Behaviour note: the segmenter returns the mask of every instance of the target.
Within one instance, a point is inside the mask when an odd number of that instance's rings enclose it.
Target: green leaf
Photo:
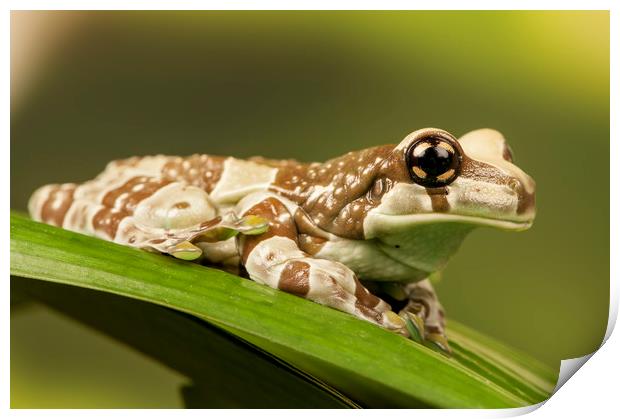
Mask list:
[[[554,386],[557,374],[530,358],[450,320],[449,325],[450,342],[456,354],[450,359],[421,345],[346,314],[221,271],[168,257],[141,251],[34,222],[14,213],[11,217],[11,271],[13,275],[50,281],[99,290],[153,303],[184,312],[205,320],[239,337],[304,372],[306,378],[322,385],[328,390],[333,387],[361,405],[371,407],[429,407],[464,408],[517,407],[537,403],[548,398]]]

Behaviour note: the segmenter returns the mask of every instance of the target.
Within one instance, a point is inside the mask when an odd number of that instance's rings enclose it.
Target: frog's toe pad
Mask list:
[[[199,258],[202,254],[202,250],[188,241],[183,242],[179,243],[170,248],[169,253],[176,258],[184,260],[194,260]]]
[[[406,328],[409,333],[409,337],[413,340],[445,355],[450,356],[452,353],[448,340],[443,330],[432,325],[427,327],[423,318],[420,316],[409,311],[402,310],[400,313],[401,317],[405,320]]]
[[[405,311],[400,313],[404,317],[405,323],[411,339],[419,343],[423,343],[425,334],[424,322],[422,318],[416,314],[409,312]]]
[[[452,350],[444,333],[427,333],[425,343],[426,346],[448,356],[451,356]]]
[[[238,220],[236,227],[242,234],[249,235],[258,235],[263,233],[267,231],[269,226],[269,221],[265,218],[254,215],[246,215]]]
[[[402,317],[390,310],[386,310],[381,314],[382,316],[381,324],[388,329],[396,332],[400,334],[407,335],[407,329],[405,320]]]

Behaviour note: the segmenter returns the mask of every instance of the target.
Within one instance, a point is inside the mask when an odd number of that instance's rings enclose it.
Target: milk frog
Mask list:
[[[468,233],[481,225],[516,231],[530,228],[535,215],[535,181],[514,164],[511,151],[501,133],[490,129],[475,130],[457,139],[442,129],[428,128],[414,131],[397,144],[383,145],[345,154],[322,163],[303,163],[293,160],[243,159],[202,154],[185,157],[157,155],[112,161],[98,177],[88,182],[47,185],[37,190],[30,199],[29,210],[33,219],[117,243],[225,267],[243,266],[250,279],[346,313],[446,351],[450,351],[444,331],[444,312],[428,277],[442,270]]]

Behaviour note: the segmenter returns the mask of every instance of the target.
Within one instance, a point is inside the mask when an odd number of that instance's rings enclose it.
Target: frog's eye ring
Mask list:
[[[445,186],[451,183],[459,176],[461,167],[462,155],[462,151],[456,139],[442,133],[435,133],[416,139],[408,148],[406,152],[406,162],[411,177],[413,181],[423,186],[432,188]]]

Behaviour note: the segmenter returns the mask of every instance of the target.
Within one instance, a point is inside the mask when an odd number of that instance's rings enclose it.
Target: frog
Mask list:
[[[474,130],[458,138],[439,128],[422,128],[407,135],[400,142],[353,151],[324,162],[305,162],[252,157],[247,159],[198,153],[187,157],[155,155],[114,160],[94,179],[81,183],[50,184],[37,189],[28,201],[29,214],[38,221],[125,245],[182,259],[244,272],[250,280],[335,309],[422,343],[450,356],[451,350],[446,333],[446,316],[430,279],[441,273],[468,234],[478,227],[490,227],[508,231],[522,231],[531,228],[535,215],[535,181],[514,163],[512,151],[501,132],[487,128]]]

